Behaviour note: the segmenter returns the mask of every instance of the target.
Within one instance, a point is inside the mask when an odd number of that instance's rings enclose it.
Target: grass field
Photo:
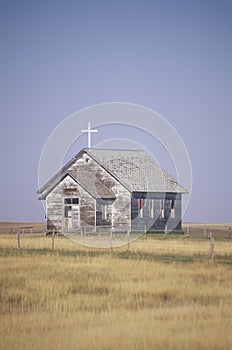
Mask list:
[[[171,235],[165,240],[162,235],[148,235],[131,244],[129,252],[126,247],[115,249],[111,255],[108,250],[97,250],[81,247],[63,237],[56,237],[53,251],[50,237],[27,235],[21,237],[21,251],[17,250],[17,236],[13,234],[0,235],[0,262],[1,266],[0,281],[0,349],[97,349],[101,350],[118,349],[232,349],[232,239],[215,238],[215,261],[210,261],[209,240],[202,235],[197,238],[186,238],[181,235]]]

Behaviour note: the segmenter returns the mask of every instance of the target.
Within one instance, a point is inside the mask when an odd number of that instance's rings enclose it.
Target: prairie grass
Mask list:
[[[114,350],[119,349],[189,349],[232,349],[232,272],[230,264],[232,260],[232,242],[215,242],[215,263],[211,262],[209,256],[209,242],[185,240],[181,238],[166,240],[150,238],[141,239],[131,244],[130,253],[124,248],[115,250],[111,256],[108,251],[100,251],[80,247],[62,237],[55,237],[55,250],[51,251],[51,237],[22,237],[21,244],[22,250],[17,252],[17,236],[0,236],[0,262],[1,266],[0,281],[0,349],[84,349]],[[180,257],[177,262],[174,257]]]

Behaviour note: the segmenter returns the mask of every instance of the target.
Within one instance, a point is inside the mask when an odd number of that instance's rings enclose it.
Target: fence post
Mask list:
[[[214,239],[212,235],[212,232],[210,232],[210,246],[211,260],[214,261]]]
[[[167,223],[165,226],[165,232],[164,230],[165,234],[165,238],[167,238]]]
[[[18,251],[22,250],[21,249],[20,240],[20,231],[18,231],[17,239],[18,245]]]
[[[204,226],[204,237],[206,237],[206,223]]]
[[[112,231],[112,227],[110,230],[110,254],[112,254],[112,236],[113,232]]]
[[[128,244],[127,242],[128,250],[129,252],[130,248],[130,232],[128,229],[127,234],[127,238]]]
[[[55,230],[53,227],[52,238],[52,250],[54,250],[54,238],[55,234]]]
[[[145,224],[144,230],[145,238],[147,238],[147,229]]]

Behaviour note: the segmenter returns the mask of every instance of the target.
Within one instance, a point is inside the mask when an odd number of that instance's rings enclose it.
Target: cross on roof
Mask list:
[[[88,122],[88,129],[85,130],[81,130],[82,133],[88,133],[88,148],[91,148],[91,133],[98,132],[98,130],[92,129],[91,131],[91,124],[92,123]]]

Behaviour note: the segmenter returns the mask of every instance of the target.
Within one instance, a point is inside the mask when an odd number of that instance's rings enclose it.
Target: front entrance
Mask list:
[[[64,198],[63,209],[64,216],[63,217],[63,228],[66,229],[71,229],[80,228],[80,211],[79,198]]]

